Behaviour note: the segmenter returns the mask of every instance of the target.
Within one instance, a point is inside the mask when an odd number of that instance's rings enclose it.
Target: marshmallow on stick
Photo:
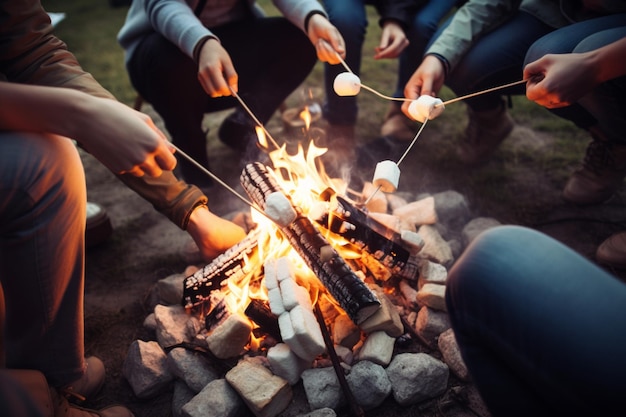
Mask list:
[[[417,99],[412,101],[409,106],[408,111],[411,117],[422,123],[427,119],[432,120],[437,117],[443,112],[445,107],[441,99],[426,95],[422,95]]]
[[[378,163],[376,167],[373,180],[373,184],[378,187],[384,192],[395,192],[398,186],[400,174],[400,170],[398,166],[394,161],[389,160],[385,160]]]
[[[265,214],[272,220],[280,226],[285,227],[291,224],[296,218],[297,214],[291,203],[282,192],[277,191],[268,195],[265,202]]]
[[[342,72],[336,76],[333,85],[334,90],[338,96],[353,96],[357,95],[360,91],[361,87],[361,82],[359,77],[353,73],[349,72]]]

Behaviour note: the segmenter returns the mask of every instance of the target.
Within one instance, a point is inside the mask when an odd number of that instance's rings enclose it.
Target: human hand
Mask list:
[[[114,173],[123,174],[127,173],[137,176],[149,175],[155,177],[160,176],[163,170],[172,171],[176,165],[176,159],[173,155],[174,150],[163,133],[156,127],[150,117],[119,102],[111,99],[85,96],[87,103],[85,117],[80,117],[81,113],[75,114],[75,133],[68,135],[76,140],[90,153]]]
[[[381,37],[379,45],[375,49],[374,59],[394,58],[398,57],[403,50],[410,44],[403,29],[397,22],[389,20],[384,23],[383,26]]]
[[[222,218],[209,211],[206,206],[199,206],[191,214],[187,228],[188,233],[189,233],[198,247],[205,261],[209,261],[216,257],[246,237],[246,233],[243,228],[232,222]]]
[[[234,68],[229,54],[216,39],[211,38],[205,42],[201,48],[199,55],[198,72],[198,79],[206,93],[213,98],[232,95],[231,88],[236,94],[238,90],[238,75]]]
[[[423,60],[421,64],[411,77],[407,83],[404,90],[404,94],[407,99],[415,100],[422,95],[427,95],[436,96],[438,92],[442,87],[445,80],[445,69],[443,63],[436,57],[428,54]],[[408,110],[411,101],[405,101],[402,105],[402,110],[405,115],[413,120]]]
[[[339,64],[345,56],[345,43],[338,29],[333,25],[323,16],[319,14],[314,14],[309,20],[307,34],[312,44],[316,48],[318,59],[333,65]]]
[[[588,61],[592,54],[548,54],[537,60],[525,66],[523,76],[527,80],[526,95],[528,99],[548,108],[558,108],[568,106],[576,102],[600,83],[595,66]]]

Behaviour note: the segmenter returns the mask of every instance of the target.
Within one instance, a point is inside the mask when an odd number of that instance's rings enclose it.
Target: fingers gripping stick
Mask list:
[[[416,120],[422,123],[426,120],[432,120],[442,114],[445,108],[444,104],[440,98],[436,98],[428,95],[423,95],[410,103],[408,110],[409,114]]]

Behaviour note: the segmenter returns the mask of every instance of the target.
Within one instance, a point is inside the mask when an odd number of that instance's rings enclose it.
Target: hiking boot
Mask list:
[[[481,164],[487,162],[503,140],[510,134],[514,127],[514,121],[506,110],[506,106],[504,100],[497,109],[485,111],[475,111],[469,107],[467,108],[468,120],[468,124],[463,137],[457,150],[457,154],[460,159],[467,164]]]
[[[409,141],[413,139],[418,131],[419,130],[417,122],[410,119],[401,111],[401,104],[395,103],[391,103],[382,126],[381,129],[381,137],[389,137],[405,141]]]
[[[48,417],[134,417],[133,413],[125,407],[121,406],[110,406],[100,410],[92,410],[80,407],[69,403],[66,397],[58,390],[49,386],[45,377],[40,371],[32,370],[5,370],[26,392],[32,402],[40,411],[43,416]]]
[[[571,203],[582,205],[599,204],[609,199],[622,184],[626,173],[626,145],[607,140],[598,134],[592,134],[593,140],[587,148],[582,167],[573,174],[568,181],[562,193],[563,199]]]
[[[86,363],[86,368],[82,377],[62,389],[62,392],[72,399],[76,399],[80,401],[84,401],[91,398],[101,390],[105,380],[105,368],[103,362],[98,358],[93,356],[85,359]]]
[[[626,232],[620,232],[609,237],[599,246],[596,252],[596,258],[597,262],[602,264],[620,269],[626,269]]]

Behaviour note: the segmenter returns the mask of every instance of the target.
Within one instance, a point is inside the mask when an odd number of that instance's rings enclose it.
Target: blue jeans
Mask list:
[[[7,132],[0,132],[0,248],[0,283],[4,294],[6,367],[17,369],[35,369],[43,372],[52,386],[63,386],[81,377],[84,368],[83,311],[84,264],[84,235],[86,216],[86,190],[84,172],[76,147],[69,139],[53,136]]]
[[[517,226],[500,226],[484,233],[473,242],[450,270],[447,282],[446,300],[453,329],[467,367],[485,402],[494,416],[555,416],[623,415],[626,408],[626,355],[626,284],[559,242],[539,232]]]
[[[597,47],[625,36],[626,14],[617,14],[576,23],[556,30],[529,14],[520,11],[504,23],[478,40],[447,77],[446,84],[457,96],[461,96],[523,79],[522,74],[525,64],[537,59],[547,53],[568,53],[585,49],[589,50],[591,45]],[[624,80],[609,83],[602,96],[603,100],[595,100],[596,110],[589,108],[582,101],[566,108],[551,110],[558,116],[569,120],[585,130],[598,123],[596,116],[606,119],[621,120],[617,126],[611,127],[610,131],[624,131]],[[501,94],[525,95],[525,87],[522,85],[468,99],[464,102],[475,111],[485,111],[494,109],[501,105]],[[448,20],[433,37],[434,40],[449,23]],[[582,42],[591,36],[596,39]],[[615,89],[616,84],[622,86]]]
[[[405,84],[421,62],[425,47],[436,30],[441,20],[459,0],[432,0],[413,17],[411,26],[408,31],[407,36],[410,43],[400,56],[399,61],[398,76],[395,97],[402,97]],[[324,7],[328,14],[330,22],[337,27],[344,39],[346,47],[346,53],[345,62],[355,74],[359,75],[362,58],[362,50],[366,35],[368,23],[366,10],[367,0],[323,0]],[[334,65],[324,64],[324,78],[326,97],[323,109],[324,117],[329,123],[339,125],[355,125],[358,115],[357,96],[340,97],[334,92],[333,83],[336,76],[345,70],[342,65]]]
[[[529,47],[539,38],[551,32],[554,29],[529,14],[522,12],[518,12],[506,22],[477,40],[459,63],[446,77],[446,84],[458,97],[522,79],[523,61]],[[525,87],[522,85],[464,100],[467,105],[476,111],[485,111],[497,108],[502,104],[501,94],[525,94]],[[449,24],[451,19],[441,26],[433,37],[433,42]]]
[[[626,143],[626,77],[620,77],[600,85],[574,105],[552,111],[557,115],[567,119],[584,128],[596,126],[612,141]],[[527,52],[524,62],[525,65],[538,59],[547,54],[581,53],[591,51],[614,42],[626,36],[626,14],[618,14],[610,16],[593,19],[570,25],[550,33],[536,41]]]

